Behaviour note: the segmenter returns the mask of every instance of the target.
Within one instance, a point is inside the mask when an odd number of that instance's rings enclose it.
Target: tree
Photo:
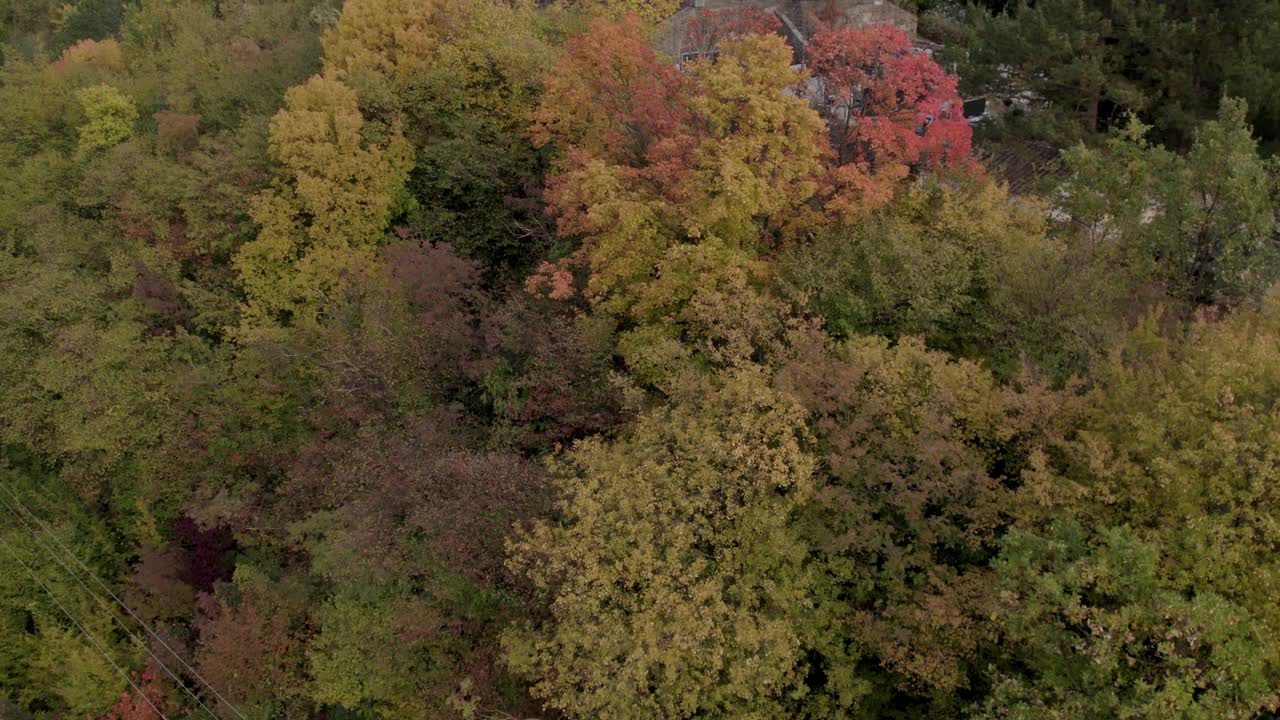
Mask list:
[[[1131,525],[1140,539],[1155,546],[1162,555],[1161,574],[1179,592],[1212,592],[1249,611],[1254,631],[1269,639],[1280,625],[1280,610],[1261,587],[1280,571],[1280,557],[1271,551],[1276,509],[1273,497],[1277,390],[1280,386],[1280,333],[1275,296],[1271,296],[1260,313],[1242,312],[1220,322],[1198,321],[1182,343],[1159,331],[1154,317],[1148,317],[1096,373],[1098,384],[1072,457],[1074,463],[1056,494],[1061,502],[1075,493],[1070,517],[1110,526]]]
[[[797,94],[804,77],[790,69],[790,51],[778,36],[747,35],[722,43],[718,58],[693,64],[686,75],[659,59],[641,39],[635,19],[616,24],[595,23],[590,31],[570,42],[535,115],[535,142],[555,144],[560,153],[559,172],[548,178],[548,198],[562,233],[582,238],[582,249],[567,260],[588,269],[586,293],[595,308],[616,319],[633,335],[619,337],[629,361],[649,383],[669,374],[674,367],[701,353],[702,344],[689,339],[710,332],[760,337],[760,327],[708,328],[695,299],[705,290],[725,297],[729,290],[747,304],[768,305],[758,290],[765,272],[759,256],[799,233],[813,214],[808,204],[817,193],[825,147],[820,119]],[[770,311],[761,319],[765,325],[778,316]]]
[[[999,602],[992,612],[1000,629],[1002,663],[994,670],[992,692],[974,717],[989,720],[1143,717],[1191,718],[1248,717],[1275,710],[1280,701],[1270,677],[1267,642],[1254,632],[1256,620],[1244,608],[1204,587],[1188,592],[1176,590],[1161,573],[1160,549],[1143,541],[1128,527],[1106,528],[1091,532],[1074,523],[1056,523],[1043,537],[1016,530],[1004,539],[995,566]]]
[[[83,39],[103,40],[117,31],[126,13],[127,4],[121,0],[79,0],[70,7],[70,11],[63,21],[59,38],[61,46],[65,47]]]
[[[918,334],[932,347],[962,357],[985,360],[1001,379],[1013,377],[1025,360],[1059,381],[1085,373],[1096,356],[1123,334],[1129,308],[1149,296],[1105,244],[1061,242],[1046,219],[1044,205],[1029,198],[1014,198],[990,178],[932,178],[898,189],[891,203],[854,221],[833,222],[818,229],[811,240],[789,247],[780,258],[779,292],[822,318],[826,331],[839,340],[872,333],[892,339]]]
[[[470,678],[472,694],[489,705],[514,711],[525,705],[521,686],[499,666],[497,635],[506,623],[527,611],[522,586],[504,568],[504,541],[516,527],[543,513],[548,493],[543,468],[513,452],[468,450],[465,446],[471,419],[444,407],[411,418],[365,416],[355,431],[316,440],[303,450],[276,494],[298,519],[292,523],[294,540],[307,549],[308,583],[318,591],[309,605],[311,623],[319,632],[304,645],[314,682],[308,690],[317,705],[339,704],[391,717],[450,718],[446,700],[464,679]]]
[[[1280,66],[1280,43],[1275,42],[1275,29],[1280,22],[1280,10],[1267,3],[1242,3],[1219,9],[1226,11],[1240,10],[1259,13],[1251,17],[1246,16],[1240,24],[1227,26],[1235,29],[1241,36],[1235,46],[1220,44],[1212,38],[1205,38],[1205,42],[1216,49],[1229,48],[1237,53],[1238,61],[1226,68],[1225,86],[1231,93],[1246,99],[1250,104],[1251,121],[1269,152],[1280,135],[1280,106],[1272,100],[1277,97],[1277,76],[1271,69]]]
[[[1052,135],[1091,134],[1099,129],[1103,99],[1132,109],[1141,108],[1146,101],[1121,73],[1123,48],[1106,42],[1112,32],[1113,20],[1098,3],[1081,0],[1049,0],[1033,4],[1021,2],[999,15],[980,12],[973,14],[976,32],[974,44],[968,49],[973,66],[971,83],[1009,98],[1025,91],[1049,102],[1062,119],[1062,123],[1048,132]]]
[[[1156,170],[1155,201],[1164,209],[1152,223],[1153,248],[1174,296],[1202,303],[1215,302],[1231,305],[1257,300],[1280,276],[1280,243],[1276,231],[1276,211],[1268,169],[1258,155],[1257,144],[1246,121],[1247,108],[1242,101],[1224,100],[1217,119],[1203,124],[1195,133],[1192,147],[1184,162]]]
[[[283,105],[286,91],[320,70],[320,42],[310,15],[313,5],[293,0],[263,4],[239,0],[160,2],[145,0],[132,9],[120,39],[130,62],[130,81],[134,97],[158,100],[141,103],[144,115],[163,110],[200,116],[200,128],[207,133],[244,128],[233,136],[235,141],[244,142],[254,138],[262,124]],[[234,139],[229,132],[221,141],[230,142]],[[201,63],[190,62],[192,57],[201,57]]]
[[[403,114],[406,137],[414,146],[416,162],[407,186],[418,202],[405,221],[427,240],[449,243],[464,257],[481,262],[488,278],[523,271],[552,244],[541,196],[546,159],[529,140],[529,121],[542,91],[542,77],[555,62],[557,51],[550,36],[555,26],[530,2],[503,3],[450,0],[439,9],[436,30],[439,36],[430,64],[414,73],[389,102]]]
[[[240,710],[256,720],[289,713],[307,688],[303,650],[307,636],[305,614],[306,592],[297,579],[278,572],[270,573],[244,562],[237,570],[235,581],[221,586],[211,595],[201,595],[198,605],[197,624],[200,640],[195,652],[194,665],[202,676]]]
[[[69,66],[82,65],[97,66],[121,73],[125,68],[125,62],[121,46],[114,38],[108,38],[103,40],[85,39],[80,41],[63,51],[58,60],[50,65],[70,70]]]
[[[971,131],[963,115],[956,77],[945,72],[931,57],[914,49],[908,35],[897,27],[883,25],[860,28],[847,27],[815,33],[807,49],[807,58],[818,84],[814,101],[827,118],[836,155],[832,175],[836,196],[831,206],[849,214],[887,203],[897,182],[918,166],[934,169],[967,164],[971,146]]]
[[[417,241],[411,238],[381,247],[370,268],[349,277],[349,288],[331,300],[327,324],[297,334],[298,349],[312,357],[323,390],[335,410],[355,416],[419,417],[438,405],[472,401],[473,384],[491,365],[484,359],[481,325],[491,306],[480,290],[478,266],[457,256],[446,246]]]
[[[8,517],[0,532],[0,643],[6,650],[0,656],[0,684],[19,707],[55,714],[93,717],[113,706],[128,687],[113,663],[126,670],[141,666],[142,652],[119,635],[111,615],[90,597],[49,552],[62,553],[58,545],[68,548],[103,581],[114,583],[120,557],[113,546],[112,534],[100,516],[88,510],[68,487],[39,467],[38,461],[6,447],[0,466],[2,512]],[[18,501],[46,523],[47,532],[19,508]],[[20,512],[34,532],[30,532],[17,520]]]
[[[270,154],[285,169],[278,185],[254,198],[251,215],[262,228],[257,238],[241,248],[236,260],[249,301],[246,317],[247,327],[314,320],[327,297],[340,289],[344,276],[368,262],[402,196],[405,178],[411,163],[411,150],[397,131],[381,146],[367,143],[362,135],[363,121],[354,91],[336,79],[317,76],[287,92],[286,107],[272,119]]]
[[[26,309],[12,313],[0,341],[12,381],[6,384],[4,410],[0,412],[5,440],[29,447],[58,462],[61,474],[87,497],[105,501],[112,489],[135,492],[141,483],[118,487],[111,481],[117,472],[128,474],[153,461],[161,462],[171,417],[169,378],[166,373],[170,340],[146,336],[143,325],[128,317],[129,305],[119,309],[126,317],[110,319],[111,309],[96,301],[104,289],[91,278],[60,272],[52,262],[30,283],[9,285],[6,307]],[[78,292],[83,296],[55,303],[45,292]],[[118,508],[120,518],[133,517],[138,508]],[[5,270],[16,271],[23,266],[14,263]]]
[[[607,319],[591,317],[557,297],[543,299],[531,293],[517,293],[496,310],[490,321],[488,353],[497,357],[494,366],[484,377],[485,395],[492,406],[502,433],[509,427],[515,444],[528,450],[540,450],[593,435],[609,432],[627,415],[611,363],[616,340]]]
[[[610,163],[640,167],[653,161],[648,156],[661,150],[660,142],[671,146],[691,120],[687,108],[688,82],[671,64],[661,61],[641,36],[638,19],[631,17],[613,24],[595,20],[588,31],[568,38],[563,55],[545,81],[545,94],[533,117],[532,133],[535,143],[541,146],[554,142],[562,153],[562,160],[569,168],[597,157]]]
[[[682,47],[701,54],[715,54],[723,41],[749,34],[768,34],[780,32],[782,25],[776,14],[750,5],[743,5],[738,7],[712,8],[701,8],[687,25],[685,41]]]
[[[521,585],[504,569],[504,543],[516,528],[543,514],[547,497],[546,475],[540,467],[512,452],[470,452],[444,436],[452,429],[443,421],[437,428],[426,423],[337,460],[330,482],[350,484],[367,477],[366,489],[338,511],[316,516],[310,525],[315,531],[313,572],[331,584],[335,603],[346,608],[325,648],[313,647],[330,671],[329,683],[350,687],[350,679],[383,687],[349,691],[373,702],[435,704],[430,712],[443,712],[443,699],[469,674],[483,693],[512,702],[519,693],[503,693],[501,683],[510,679],[498,665],[498,634],[506,623],[526,610]],[[360,680],[336,656],[346,653],[371,654],[403,653],[402,671],[390,683],[417,690],[403,696],[372,676]],[[364,612],[387,613],[399,647],[383,648],[340,630]]]
[[[806,453],[802,411],[790,400],[770,390],[759,372],[743,370],[714,383],[695,381],[683,401],[647,413],[618,441],[587,440],[578,443],[556,467],[561,498],[558,520],[540,523],[513,544],[513,567],[526,574],[548,604],[549,616],[536,626],[522,622],[504,637],[509,664],[536,683],[533,691],[551,706],[578,717],[790,717],[805,674],[797,623],[811,586],[802,564],[806,549],[790,525],[794,511],[811,494],[813,462]]]
[[[1071,405],[1024,376],[1017,387],[999,387],[989,372],[975,364],[926,350],[918,338],[903,338],[894,346],[879,338],[858,338],[833,346],[820,337],[802,337],[792,344],[794,356],[781,370],[778,385],[805,406],[820,455],[815,493],[799,514],[817,578],[805,618],[812,666],[811,702],[818,717],[846,717],[854,711],[873,715],[915,708],[922,717],[945,716],[959,711],[958,695],[978,681],[982,657],[991,636],[988,618],[992,601],[990,563],[1013,500],[1012,487],[1044,464],[1041,455],[1054,439],[1059,421],[1045,422],[1044,413],[1066,413]]]
[[[337,24],[324,35],[325,66],[339,78],[358,84],[382,77],[401,83],[431,63],[438,40],[441,2],[437,0],[422,1],[406,0],[359,0],[344,3]]]
[[[192,616],[196,600],[194,588],[181,577],[183,573],[181,551],[175,548],[167,548],[163,550],[145,550],[136,565],[130,582],[121,596],[130,609],[144,621],[167,632],[169,624],[184,621]]]
[[[1182,150],[1190,143],[1195,125],[1212,118],[1222,95],[1243,93],[1254,110],[1253,118],[1269,117],[1268,130],[1274,127],[1273,96],[1256,76],[1270,76],[1276,59],[1269,39],[1280,24],[1280,16],[1273,4],[1253,0],[1225,5],[1207,0],[1173,4],[1151,0],[1042,0],[1017,2],[994,15],[986,10],[970,13],[974,40],[962,51],[969,64],[961,73],[971,92],[990,92],[1049,104],[1046,112],[1033,112],[1036,131],[1065,142],[1090,135],[1122,120],[1126,112],[1137,113],[1155,128],[1155,139]]]
[[[789,238],[789,229],[803,220],[805,203],[816,193],[826,147],[821,138],[822,122],[793,94],[805,78],[791,69],[791,51],[779,35],[748,34],[722,43],[718,59],[695,64],[691,72],[699,90],[690,103],[704,129],[683,194],[692,199],[682,217],[685,232],[694,237],[716,237],[749,250],[763,249],[773,238],[781,241]]]
[[[124,694],[117,706],[98,719],[100,720],[161,720],[163,709],[167,709],[169,704],[166,697],[166,688],[156,670],[149,666],[140,674],[134,674],[133,682],[138,686],[136,690]]]
[[[784,281],[792,298],[807,300],[809,308],[823,316],[828,332],[839,339],[875,333],[893,338],[909,335],[924,335],[932,345],[955,352],[983,342],[980,338],[996,330],[998,321],[994,295],[1005,281],[1003,266],[1027,246],[1045,242],[1044,225],[1035,206],[1011,202],[1006,192],[991,182],[975,182],[954,186],[929,180],[920,187],[903,188],[889,205],[857,222],[835,223],[823,228],[812,243],[793,247],[784,257]]]
[[[630,15],[635,17],[649,27],[673,15],[680,7],[680,0],[554,0],[555,5],[585,14],[589,17],[618,20]]]
[[[878,166],[924,162],[937,166],[966,157],[968,150],[967,142],[955,147],[948,146],[958,135],[943,129],[964,122],[958,114],[957,78],[944,72],[928,55],[913,50],[909,36],[897,27],[882,25],[863,28],[844,27],[837,30],[825,30],[814,35],[807,57],[820,84],[817,101],[832,120],[834,144],[840,165],[858,160],[874,172]]]
[[[0,5],[0,41],[15,48],[30,43],[34,44],[36,38],[46,42],[53,29],[54,20],[60,9],[47,0],[3,0]]]
[[[424,695],[425,685],[431,681],[430,669],[415,661],[413,644],[401,640],[398,616],[412,610],[399,607],[396,598],[369,598],[372,593],[365,591],[354,596],[344,593],[324,603],[315,611],[315,618],[320,627],[319,633],[308,646],[308,666],[314,678],[313,696],[317,704],[349,708],[372,707],[379,715],[424,717],[429,711]]]
[[[194,145],[198,136],[199,115],[179,113],[168,111],[161,111],[152,115],[157,127],[157,146],[175,154],[188,150]]]
[[[461,254],[485,264],[486,274],[497,275],[521,269],[544,248],[529,239],[549,242],[536,231],[540,222],[538,202],[529,189],[540,186],[543,161],[529,141],[529,118],[541,91],[541,77],[557,55],[548,39],[549,19],[529,0],[504,3],[493,1],[440,0],[425,4],[380,0],[346,4],[336,26],[325,35],[325,67],[355,90],[369,126],[390,129],[398,123],[415,151],[416,162],[406,188],[421,202],[409,210],[404,222],[430,241],[451,243]]]
[[[1079,147],[1065,154],[1067,165],[1074,173],[1057,193],[1059,205],[1086,234],[1084,240],[1111,252],[1118,262],[1131,265],[1130,274],[1161,283],[1176,301],[1190,305],[1256,303],[1280,272],[1270,174],[1245,121],[1246,109],[1241,101],[1224,100],[1217,120],[1205,123],[1197,132],[1190,152],[1180,156],[1145,140],[1146,127],[1133,120],[1128,130],[1097,149]]]
[[[119,144],[131,136],[138,117],[137,109],[131,101],[117,89],[109,85],[104,84],[81,89],[77,95],[83,107],[87,121],[79,129],[79,151],[82,156]]]
[[[781,38],[750,35],[723,44],[718,61],[695,64],[688,78],[657,58],[639,36],[635,22],[608,25],[599,23],[572,43],[551,79],[535,120],[535,141],[556,143],[562,155],[562,171],[550,180],[549,198],[563,232],[595,236],[591,250],[592,262],[617,266],[617,270],[595,267],[597,290],[606,292],[618,270],[641,271],[632,252],[613,246],[615,232],[605,230],[619,224],[635,230],[650,228],[647,235],[680,233],[692,239],[718,238],[736,246],[755,247],[761,229],[781,230],[815,190],[823,148],[819,138],[820,121],[799,98],[785,93],[803,80],[790,69],[789,51]]]

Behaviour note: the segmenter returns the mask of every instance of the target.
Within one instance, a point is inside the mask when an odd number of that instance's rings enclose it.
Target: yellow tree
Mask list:
[[[1069,500],[1068,491],[1074,490],[1087,499],[1069,508],[1082,522],[1132,526],[1141,538],[1157,544],[1169,560],[1160,570],[1183,590],[1210,590],[1240,605],[1259,618],[1255,631],[1269,639],[1274,672],[1280,673],[1280,609],[1271,590],[1280,579],[1280,505],[1275,498],[1280,483],[1280,305],[1280,293],[1272,292],[1259,312],[1242,312],[1216,322],[1203,318],[1191,325],[1185,340],[1159,328],[1157,315],[1148,316],[1096,371],[1098,382],[1073,457],[1074,465],[1056,500]],[[1055,508],[1053,520],[1064,515]]]
[[[513,567],[525,573],[548,602],[548,621],[512,629],[504,638],[512,668],[536,681],[533,692],[572,717],[633,719],[665,717],[742,718],[791,718],[805,677],[797,613],[805,607],[811,586],[803,564],[807,550],[790,524],[796,508],[810,496],[814,461],[805,450],[804,412],[792,399],[771,390],[759,369],[727,373],[716,381],[703,378],[688,385],[673,404],[643,415],[625,437],[613,442],[594,439],[578,444],[558,468],[563,496],[557,522],[539,524],[514,544]]]
[[[533,251],[511,232],[516,225],[527,226],[535,202],[523,202],[541,174],[541,160],[528,139],[530,116],[541,90],[541,79],[557,54],[547,32],[554,20],[532,0],[349,0],[335,27],[324,36],[327,71],[356,89],[368,122],[386,128],[398,115],[419,164],[408,190],[417,198],[431,198],[405,220],[428,240],[448,242],[463,254],[495,266],[520,266]]]
[[[306,321],[314,318],[323,300],[342,284],[344,276],[367,262],[383,234],[393,208],[401,201],[405,179],[412,163],[411,150],[397,130],[380,145],[367,143],[363,136],[364,121],[358,109],[356,94],[350,87],[332,77],[316,76],[286,93],[286,106],[271,120],[269,153],[284,169],[275,186],[252,199],[251,215],[262,228],[257,238],[243,246],[236,260],[249,302],[245,322],[249,326]]]
[[[131,100],[115,87],[105,83],[81,89],[77,94],[87,120],[79,129],[79,154],[83,157],[97,151],[119,144],[132,136],[138,113],[136,107]]]
[[[326,67],[345,79],[364,79],[372,76],[403,80],[430,64],[438,40],[441,0],[350,0],[343,4],[343,11],[335,27],[323,37]]]
[[[687,232],[692,236],[717,235],[751,250],[764,231],[766,237],[795,226],[805,216],[804,205],[818,190],[817,176],[824,170],[822,160],[827,152],[824,122],[796,92],[807,78],[791,68],[792,51],[779,35],[750,34],[722,43],[717,61],[704,60],[694,65],[692,73],[700,92],[690,101],[694,112],[701,119],[705,135],[697,149],[686,195],[692,199],[684,216]]]

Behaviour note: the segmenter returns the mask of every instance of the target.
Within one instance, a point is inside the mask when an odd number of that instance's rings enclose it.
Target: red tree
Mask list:
[[[149,666],[139,675],[135,674],[133,683],[137,688],[123,694],[118,704],[98,720],[160,720],[168,704],[164,687],[155,670]]]
[[[687,102],[690,92],[688,79],[654,52],[645,39],[635,16],[613,23],[595,21],[589,31],[570,38],[555,70],[547,76],[544,100],[534,114],[533,139],[538,146],[555,141],[570,154],[576,151],[614,163],[637,167],[651,165],[669,153],[671,139],[686,134],[680,130],[691,120]],[[574,165],[574,158],[567,158],[566,165]]]
[[[270,588],[261,589],[253,586],[238,586],[225,592],[200,595],[197,602],[197,627],[199,634],[196,664],[201,676],[222,693],[231,704],[252,705],[278,697],[286,697],[300,688],[305,660],[302,653],[306,638],[298,634],[299,624],[295,618],[296,609],[284,595],[276,596]]]
[[[887,24],[862,28],[844,28],[816,33],[808,49],[809,64],[817,81],[817,103],[828,119],[838,164],[832,175],[836,188],[857,196],[846,201],[873,205],[887,197],[893,183],[918,166],[937,168],[968,164],[972,133],[963,115],[956,77],[945,72],[928,54],[915,50],[906,32]]]

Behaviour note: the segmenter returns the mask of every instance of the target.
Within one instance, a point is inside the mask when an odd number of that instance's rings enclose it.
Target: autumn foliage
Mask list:
[[[818,87],[816,101],[830,125],[835,161],[830,173],[836,190],[835,206],[856,213],[858,203],[871,206],[882,204],[891,196],[893,183],[917,168],[938,169],[969,164],[972,132],[962,112],[962,101],[957,91],[958,78],[945,72],[928,54],[915,49],[906,33],[891,26],[847,27],[815,33],[806,53]]]
[[[0,718],[482,720],[926,720],[1261,720],[1280,708],[1280,253],[1276,166],[1249,124],[1271,111],[1224,98],[1216,118],[1162,115],[1227,86],[1260,96],[1280,72],[1280,16],[1266,3],[1051,0],[1011,3],[999,23],[970,6],[962,28],[943,3],[689,3],[678,0],[146,0],[0,1],[0,517],[0,664]],[[1066,107],[1025,106],[971,125],[961,115],[962,54]],[[1112,106],[1138,110],[1121,130],[1059,152],[1020,138],[1073,114],[1104,130]],[[1009,182],[1010,167],[980,165],[994,142],[1047,160],[1035,182]],[[1225,38],[1248,63],[1152,79],[1195,58],[1221,58]],[[1168,18],[1176,32],[1149,57],[1131,33]],[[902,16],[917,5],[920,35],[858,18]],[[1004,47],[965,46],[980,35]]]
[[[731,240],[754,231],[739,223],[750,217],[750,225],[785,237],[805,215],[799,208],[822,192],[830,193],[830,209],[852,214],[884,204],[909,172],[969,166],[970,130],[960,113],[955,77],[946,74],[928,55],[914,51],[904,32],[885,26],[818,33],[807,53],[819,93],[812,101],[826,118],[830,149],[812,112],[786,94],[804,93],[805,74],[791,71],[788,50],[776,34],[775,15],[745,8],[701,11],[688,30],[696,40],[718,50],[718,57],[691,64],[683,72],[658,58],[642,38],[635,18],[616,23],[597,22],[589,32],[570,40],[534,117],[534,142],[555,144],[561,154],[560,171],[549,179],[548,198],[562,232],[603,237],[622,225],[632,234],[670,234]],[[563,274],[543,269],[557,296],[569,296]]]
[[[570,38],[555,70],[547,77],[544,99],[533,115],[532,137],[537,144],[557,143],[565,155],[566,168],[597,160],[624,166],[636,171],[628,179],[661,183],[672,173],[659,173],[657,166],[671,164],[674,170],[685,163],[694,138],[694,119],[688,105],[689,81],[677,68],[661,59],[641,37],[637,18],[631,17],[616,23],[595,22],[590,32]]]
[[[149,667],[132,679],[136,688],[122,697],[118,705],[99,718],[99,720],[160,720],[169,705],[166,696],[166,691],[156,669]]]

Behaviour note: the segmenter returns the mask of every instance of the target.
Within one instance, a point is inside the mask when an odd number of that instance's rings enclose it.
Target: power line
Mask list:
[[[0,483],[16,504],[42,528],[46,534],[92,578],[103,590],[176,659],[242,720],[244,719],[237,709],[197,672],[123,601],[73,552],[60,541],[53,529],[30,510],[21,500],[15,491],[5,483]],[[212,717],[218,717],[149,647],[128,628],[126,624],[93,590],[88,587],[78,574],[63,561],[37,534],[26,521],[1,495],[0,502],[15,515],[27,530],[41,545],[77,582],[87,592],[102,606],[130,637],[136,643],[202,708]]]
[[[91,589],[86,585],[79,575],[62,560],[38,535],[25,520],[1,495],[0,500],[10,512],[14,514],[22,525],[52,558],[75,579],[78,584],[115,620],[134,642],[144,649],[151,658],[191,697],[212,717],[218,718],[191,689],[139,638],[129,629],[124,621]],[[13,489],[4,483],[0,484],[20,507],[43,529],[45,533],[91,577],[122,607],[176,658],[186,667],[186,662],[153,631],[118,597],[101,581],[94,572],[57,538],[56,533],[24,504]]]
[[[50,589],[18,555],[7,541],[0,534],[0,546],[4,547],[7,552],[49,596],[62,612],[77,628],[80,632],[86,636],[98,651],[126,681],[135,692],[144,699],[162,720],[169,720],[152,701],[134,682],[130,676],[114,661],[99,643],[70,612]]]

